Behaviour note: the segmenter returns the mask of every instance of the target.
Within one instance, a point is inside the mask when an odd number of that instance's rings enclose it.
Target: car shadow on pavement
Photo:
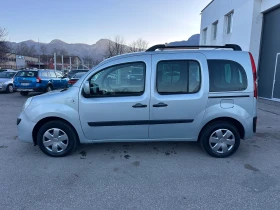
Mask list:
[[[131,159],[129,158],[137,158],[145,156],[177,156],[184,154],[188,154],[192,155],[195,153],[200,155],[204,153],[197,142],[142,142],[132,143],[128,142],[126,143],[106,143],[88,144],[84,144],[80,145],[77,149],[72,155],[79,155],[81,159],[85,159],[89,156],[93,155],[100,156],[107,156],[112,159],[119,158]]]

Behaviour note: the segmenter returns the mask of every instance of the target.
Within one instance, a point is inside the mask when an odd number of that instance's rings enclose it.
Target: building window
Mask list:
[[[203,38],[203,44],[206,45],[207,41],[207,28],[203,29],[202,40]]]
[[[226,15],[226,33],[229,34],[232,32],[233,17],[233,11],[231,12],[230,13]]]
[[[217,38],[217,31],[218,21],[217,21],[213,23],[212,26],[212,36],[213,40],[216,40]]]

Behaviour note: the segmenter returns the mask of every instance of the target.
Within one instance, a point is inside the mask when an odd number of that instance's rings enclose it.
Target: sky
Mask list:
[[[124,38],[126,45],[139,38],[141,38],[149,42],[149,46],[156,44],[161,44],[173,41],[187,40],[192,35],[200,32],[200,11],[212,0],[80,0],[76,1],[72,0],[1,0],[0,27],[5,28],[8,33],[6,40],[16,42],[31,40],[47,43],[54,39],[59,39],[69,43],[76,43],[95,44],[99,39],[106,38],[113,39],[118,35]]]

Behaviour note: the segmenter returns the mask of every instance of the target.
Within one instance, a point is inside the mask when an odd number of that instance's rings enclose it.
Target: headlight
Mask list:
[[[31,102],[33,97],[29,97],[31,98],[28,98],[23,106],[23,110],[24,110],[29,106]]]

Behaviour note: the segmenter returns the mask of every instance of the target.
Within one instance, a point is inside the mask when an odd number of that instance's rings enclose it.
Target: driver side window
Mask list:
[[[93,75],[90,80],[90,91],[92,97],[102,97],[125,96],[138,96],[143,94],[145,89],[145,78],[146,66],[144,62],[134,62],[130,63],[121,64],[109,67],[102,70]]]

